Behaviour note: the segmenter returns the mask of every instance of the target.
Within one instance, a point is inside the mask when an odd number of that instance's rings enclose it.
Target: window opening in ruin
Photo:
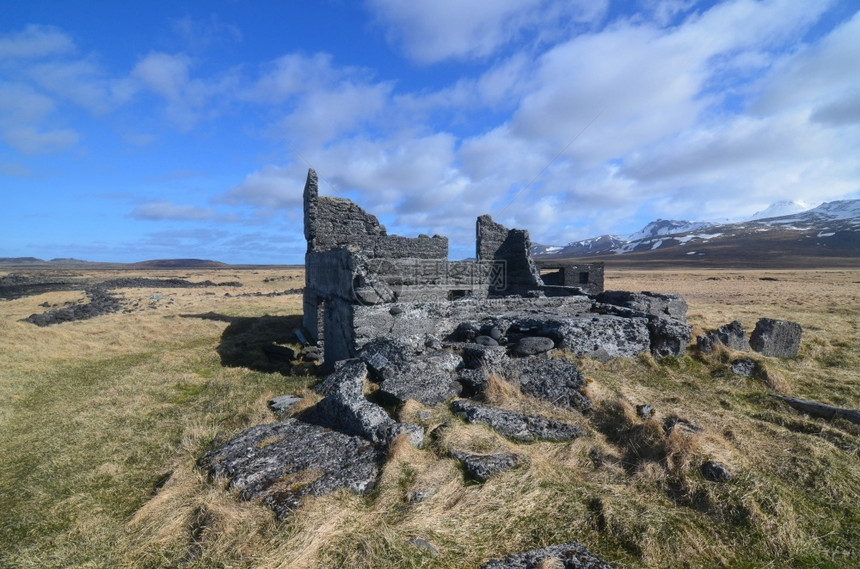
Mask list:
[[[589,272],[579,272],[579,284],[588,284],[589,282]]]
[[[540,270],[541,279],[545,285],[556,286],[562,286],[564,283],[564,270],[560,268],[544,268]]]
[[[448,300],[454,300],[466,298],[472,296],[472,290],[455,289],[448,292]]]

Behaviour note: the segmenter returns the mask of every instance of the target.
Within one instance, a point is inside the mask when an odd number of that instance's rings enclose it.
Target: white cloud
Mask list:
[[[270,165],[251,173],[246,176],[242,183],[226,192],[218,201],[237,205],[248,204],[264,210],[294,210],[302,207],[302,192],[304,185],[305,177],[301,167],[282,167]]]
[[[175,204],[170,201],[152,201],[136,207],[130,212],[130,216],[137,219],[152,220],[201,220],[214,218],[215,213],[213,210],[196,206]]]
[[[207,18],[195,19],[188,16],[173,20],[171,24],[171,29],[184,43],[189,49],[195,52],[201,52],[218,43],[233,43],[241,41],[243,36],[239,28],[221,21],[216,15],[212,14]]]
[[[70,36],[53,26],[33,25],[28,25],[23,31],[0,36],[0,59],[30,59],[39,58],[51,55],[69,53],[75,50],[74,43]]]
[[[563,26],[571,22],[592,22],[600,19],[606,11],[607,2],[586,0],[555,3],[544,0],[497,0],[493,1],[473,0],[368,0],[368,6],[384,29],[390,42],[403,48],[409,57],[421,63],[432,63],[451,58],[465,59],[474,58],[481,59],[490,56],[503,46],[514,40],[526,30],[540,29],[542,33],[549,33],[550,29]]]

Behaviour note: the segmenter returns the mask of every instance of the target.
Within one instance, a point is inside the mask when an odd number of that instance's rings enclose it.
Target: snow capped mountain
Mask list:
[[[860,200],[842,200],[822,204],[812,209],[798,202],[779,202],[756,214],[757,218],[739,222],[694,222],[658,219],[637,232],[626,237],[607,235],[570,243],[566,246],[534,246],[533,253],[536,257],[551,258],[607,257],[635,253],[641,258],[645,255],[668,259],[677,258],[697,259],[710,256],[737,261],[751,255],[757,258],[759,263],[774,259],[790,257],[817,258],[837,254],[850,257],[860,256]],[[783,215],[773,215],[785,211],[794,211]]]
[[[761,211],[754,213],[748,220],[762,219],[785,216],[800,213],[809,210],[812,206],[802,201],[797,200],[795,201],[779,201],[772,204],[767,208]]]
[[[653,237],[669,235],[694,231],[713,225],[711,222],[695,222],[659,219],[648,224],[641,230],[626,237],[626,241],[635,241]]]

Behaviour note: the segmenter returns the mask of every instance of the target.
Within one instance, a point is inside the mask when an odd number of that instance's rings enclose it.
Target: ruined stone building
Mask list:
[[[522,306],[525,298],[532,307],[560,314],[586,310],[592,302],[586,294],[602,293],[603,264],[583,266],[554,264],[548,282],[544,281],[530,253],[531,244],[527,230],[505,228],[487,215],[480,216],[476,223],[476,261],[449,261],[447,237],[419,235],[416,239],[389,234],[376,218],[349,200],[319,195],[316,171],[309,170],[304,190],[304,228],[307,244],[303,326],[313,339],[324,347],[324,360],[332,362],[352,357],[369,340],[381,333],[445,338],[459,321],[486,317]]]

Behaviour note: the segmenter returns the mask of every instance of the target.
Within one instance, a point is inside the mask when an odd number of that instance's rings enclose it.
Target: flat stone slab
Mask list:
[[[458,460],[462,462],[467,474],[475,480],[483,482],[500,473],[516,466],[522,462],[522,457],[516,454],[510,453],[484,454],[473,454],[461,451],[452,451],[451,455]]]
[[[276,414],[283,414],[288,412],[295,404],[299,402],[302,398],[287,394],[271,398],[267,403],[270,410]]]
[[[502,559],[492,559],[487,563],[483,565],[481,569],[536,569],[542,567],[558,567],[566,569],[612,569],[609,564],[590,552],[582,545],[575,540],[566,544],[556,545],[510,555]]]
[[[360,494],[370,491],[375,485],[384,456],[384,450],[361,437],[348,435],[291,418],[280,422],[253,427],[241,433],[220,447],[205,454],[198,463],[212,475],[229,478],[229,487],[239,489],[243,500],[260,499],[275,511],[279,519],[286,518],[298,507],[306,496],[319,496],[344,488]]]
[[[518,379],[521,392],[531,396],[563,407],[586,411],[591,409],[591,401],[578,390],[585,386],[585,381],[574,362],[566,358],[544,359],[531,358],[512,360],[510,367],[510,376]]]
[[[585,434],[584,430],[580,427],[539,416],[526,415],[502,409],[465,400],[454,400],[451,405],[452,411],[468,422],[485,424],[504,436],[520,442],[531,442],[537,440],[562,441],[571,440]]]
[[[428,406],[434,405],[459,394],[459,385],[455,380],[454,371],[463,366],[463,359],[457,354],[448,350],[428,350],[417,354],[412,347],[395,339],[380,337],[370,342],[361,349],[359,356],[367,365],[371,372],[371,379],[379,383],[381,392],[402,402],[412,399]]]

